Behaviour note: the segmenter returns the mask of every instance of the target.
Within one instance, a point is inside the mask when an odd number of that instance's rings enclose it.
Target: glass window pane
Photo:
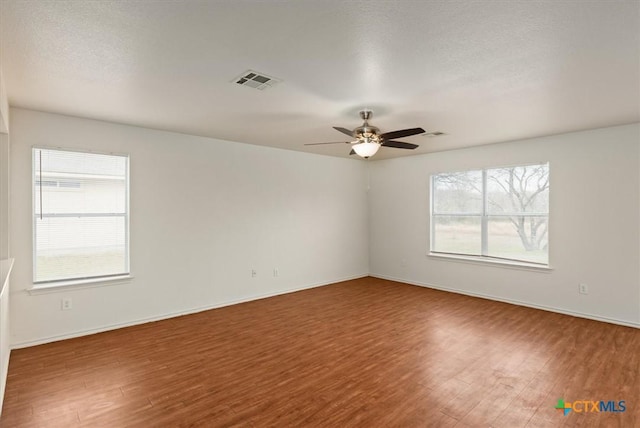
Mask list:
[[[125,216],[107,217],[58,217],[41,219],[36,215],[36,281],[44,281],[90,277],[108,275],[128,272],[126,254]]]
[[[126,180],[124,176],[118,179],[109,179],[90,177],[77,177],[73,179],[62,179],[49,175],[43,171],[42,194],[40,194],[40,181],[36,179],[34,191],[36,195],[36,213],[40,213],[40,203],[42,199],[43,213],[57,214],[66,213],[126,213]]]
[[[531,262],[548,264],[548,217],[523,216],[501,217],[488,217],[488,256]]]
[[[39,282],[96,277],[128,273],[128,158],[124,156],[35,148],[33,152],[34,160],[34,231],[35,237],[34,260],[34,281]]]
[[[482,214],[482,171],[467,171],[465,172],[445,173],[432,176],[433,206],[433,213],[440,214],[454,213],[467,214]]]
[[[434,224],[432,230],[432,251],[439,252],[472,255],[481,255],[481,218],[478,216],[434,216],[433,219]]]
[[[126,175],[127,165],[127,158],[122,156],[81,152],[59,150],[53,149],[35,149],[34,152],[35,169],[36,173],[40,171],[40,157],[42,160],[42,171],[54,174],[74,174],[100,176],[122,176]]]
[[[549,169],[548,164],[533,165],[492,169],[487,170],[487,193],[488,203],[487,210],[489,214],[512,213],[548,213],[549,207]]]

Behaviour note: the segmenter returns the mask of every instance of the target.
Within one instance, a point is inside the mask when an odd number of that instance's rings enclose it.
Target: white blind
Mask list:
[[[34,283],[66,280],[104,277],[129,273],[128,228],[128,157],[122,156],[36,148],[33,152],[34,178]]]

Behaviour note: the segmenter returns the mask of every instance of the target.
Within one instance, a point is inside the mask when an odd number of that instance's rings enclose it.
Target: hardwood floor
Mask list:
[[[121,427],[236,426],[259,427],[319,426],[326,427],[556,427],[565,426],[640,427],[640,330],[371,278],[367,278],[70,340],[12,351],[1,427]],[[560,397],[567,401],[626,400],[626,412],[571,413],[566,416],[554,407]]]

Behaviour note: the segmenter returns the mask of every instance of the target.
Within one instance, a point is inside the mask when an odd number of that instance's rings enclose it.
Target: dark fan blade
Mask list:
[[[357,153],[352,149],[349,154],[349,155],[353,155]]]
[[[332,127],[336,130],[351,137],[353,137],[353,133],[352,131],[342,127]]]
[[[305,146],[316,145],[336,144],[350,144],[350,142],[326,142],[322,143],[310,143],[304,144]]]
[[[380,136],[385,140],[392,140],[398,138],[402,138],[414,135],[421,134],[425,133],[425,130],[421,128],[411,128],[409,129],[399,130],[385,133]]]
[[[405,149],[414,149],[420,146],[417,146],[419,145],[404,142],[396,141],[383,141],[382,146],[389,147]]]

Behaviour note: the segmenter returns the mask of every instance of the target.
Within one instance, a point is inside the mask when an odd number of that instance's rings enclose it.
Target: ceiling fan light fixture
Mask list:
[[[353,145],[352,147],[356,154],[365,159],[375,155],[380,147],[379,143],[371,141],[366,141],[361,143]]]
[[[313,143],[308,143],[304,146],[312,145],[337,144],[345,143],[351,145],[350,155],[356,154],[361,157],[366,159],[376,154],[381,146],[392,148],[413,150],[419,147],[418,145],[394,140],[397,139],[422,134],[426,132],[423,128],[418,127],[398,130],[390,132],[380,133],[379,128],[369,125],[368,122],[372,115],[372,111],[368,110],[364,110],[359,113],[363,121],[363,125],[352,130],[341,127],[332,127],[336,130],[355,139],[355,141],[347,142]],[[244,79],[249,78],[245,75]]]

